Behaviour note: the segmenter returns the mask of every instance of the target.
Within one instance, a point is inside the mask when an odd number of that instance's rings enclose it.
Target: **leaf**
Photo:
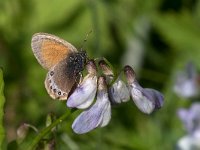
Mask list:
[[[3,92],[4,88],[3,73],[2,69],[0,69],[0,149],[5,149],[5,132],[3,124],[4,108],[5,98]]]
[[[177,15],[171,13],[163,15],[156,15],[153,19],[153,23],[154,25],[160,32],[164,37],[166,41],[170,43],[170,45],[181,50],[187,50],[189,54],[190,52],[192,55],[191,50],[198,52],[200,47],[200,42],[199,44],[200,36],[200,32],[199,27],[196,22],[199,20],[195,20],[195,19],[192,15],[187,12],[182,12],[181,14]]]

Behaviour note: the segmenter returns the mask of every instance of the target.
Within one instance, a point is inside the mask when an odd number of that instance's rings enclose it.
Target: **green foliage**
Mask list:
[[[0,149],[3,149],[1,150],[5,149],[5,136],[4,121],[4,106],[5,102],[4,91],[4,87],[3,72],[1,68],[0,69]]]
[[[58,129],[55,133],[49,133],[52,138],[56,140],[56,149],[69,149],[74,150],[83,149],[107,149],[111,150],[134,149],[164,150],[173,149],[178,139],[186,133],[183,128],[176,114],[178,107],[186,107],[190,105],[192,101],[185,101],[177,96],[173,92],[173,86],[174,76],[178,70],[182,69],[188,61],[193,61],[199,71],[200,67],[200,21],[200,1],[178,0],[171,1],[165,0],[133,0],[83,0],[59,0],[55,1],[43,0],[2,0],[0,3],[0,64],[4,69],[4,73],[6,106],[3,110],[4,101],[3,90],[3,80],[2,71],[0,71],[0,119],[1,125],[0,144],[6,144],[4,139],[5,133],[3,126],[3,115],[5,110],[5,120],[6,138],[9,143],[7,148],[14,149],[18,144],[16,132],[21,123],[27,122],[37,127],[39,131],[45,131],[45,134],[29,131],[27,137],[20,148],[22,149],[31,143],[35,138],[34,148],[39,142],[47,143],[46,138],[45,118],[48,113],[52,112],[57,116],[62,116],[67,110],[65,102],[51,100],[46,91],[43,84],[47,71],[42,68],[37,62],[32,52],[30,44],[32,35],[37,32],[45,32],[54,34],[68,41],[79,49],[87,33],[91,30],[93,30],[83,47],[91,58],[104,57],[113,65],[117,72],[121,71],[123,65],[127,64],[134,67],[138,79],[142,86],[154,88],[164,93],[165,101],[164,107],[149,116],[142,114],[135,106],[132,101],[113,108],[111,122],[104,128],[96,130],[84,135],[77,135],[72,132],[71,127],[72,122],[78,113],[59,124]],[[41,135],[39,139],[37,135]]]

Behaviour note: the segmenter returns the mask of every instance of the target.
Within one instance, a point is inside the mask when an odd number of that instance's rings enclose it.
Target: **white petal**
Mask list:
[[[112,102],[115,103],[127,102],[130,98],[130,95],[128,89],[126,85],[122,80],[118,79],[111,87],[109,90],[110,97]]]
[[[199,137],[195,137],[191,135],[187,135],[183,137],[178,140],[177,145],[177,149],[184,150],[199,150],[200,148],[200,139]]]
[[[134,82],[134,83],[130,85],[130,90],[132,98],[137,107],[144,113],[149,114],[154,110],[155,106],[155,102],[150,99],[143,94],[143,90],[145,90],[136,82]]]
[[[75,133],[80,134],[86,133],[94,129],[100,125],[101,124],[104,117],[104,113],[107,111],[104,109],[108,108],[107,106],[108,102],[108,98],[103,98],[105,97],[99,98],[97,97],[95,104],[88,109],[81,113],[75,120],[72,125],[72,129],[73,129]]]
[[[111,118],[111,105],[109,100],[108,99],[107,105],[104,110],[103,114],[101,115],[103,115],[101,123],[100,122],[99,126],[102,127],[106,126],[109,122]]]
[[[84,109],[89,107],[92,103],[95,97],[97,89],[97,77],[92,75],[88,74],[83,80],[68,99],[67,102],[67,106],[73,108],[75,107],[80,109]]]

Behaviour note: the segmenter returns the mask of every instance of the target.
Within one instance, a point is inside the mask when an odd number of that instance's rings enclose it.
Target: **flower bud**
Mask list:
[[[106,77],[107,84],[108,83],[109,83],[113,80],[114,76],[114,75],[113,71],[110,67],[105,61],[106,60],[100,60],[99,63],[99,65],[103,73]]]
[[[89,74],[96,75],[97,73],[97,68],[95,63],[94,60],[89,60],[86,65],[86,68]]]
[[[134,71],[131,67],[127,65],[127,66],[124,67],[124,72],[127,79],[128,84],[132,84],[135,80],[136,76]]]
[[[22,124],[21,124],[19,128],[17,130],[17,136],[18,140],[23,141],[27,135],[29,130],[29,126],[25,123],[24,123]]]

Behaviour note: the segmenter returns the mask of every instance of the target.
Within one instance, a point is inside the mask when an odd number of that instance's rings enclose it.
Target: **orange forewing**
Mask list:
[[[44,33],[38,33],[34,35],[33,34],[32,43],[32,47],[34,54],[36,57],[39,63],[45,68],[49,70],[51,68],[67,57],[68,54],[72,52],[76,52],[77,51],[75,47],[69,43],[53,35],[48,34]]]

